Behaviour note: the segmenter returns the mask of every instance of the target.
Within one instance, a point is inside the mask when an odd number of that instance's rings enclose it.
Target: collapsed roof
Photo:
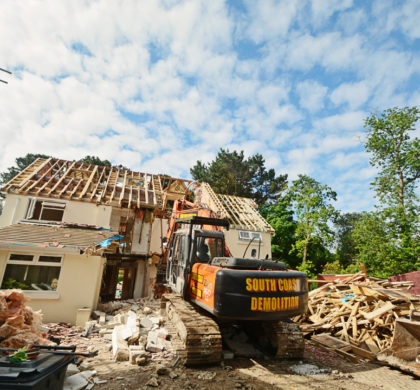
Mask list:
[[[113,241],[118,241],[123,237],[112,230],[94,227],[76,227],[73,223],[72,227],[67,227],[65,224],[41,225],[30,223],[17,223],[19,224],[10,225],[0,229],[0,245],[12,245],[45,248],[67,249],[71,250],[96,252],[96,249],[106,248],[112,245]]]

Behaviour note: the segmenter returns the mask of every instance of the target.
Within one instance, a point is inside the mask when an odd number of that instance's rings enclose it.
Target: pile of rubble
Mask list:
[[[411,294],[405,289],[407,282],[401,285],[377,278],[368,278],[361,272],[347,278],[331,282],[309,292],[308,312],[304,315],[299,316],[294,319],[301,327],[305,335],[312,335],[311,339],[322,344],[328,344],[332,349],[340,350],[345,354],[352,351],[372,360],[380,352],[390,347],[395,327],[395,319],[409,317],[411,313],[419,308],[420,302],[420,296]]]
[[[42,331],[42,315],[38,312],[33,312],[31,308],[25,305],[28,299],[23,295],[22,290],[0,290],[0,348],[11,348],[15,349],[24,347],[30,343],[41,345],[49,345],[53,343],[48,340],[46,332]]]
[[[87,322],[86,325],[84,335],[87,336],[93,332],[97,333],[105,339],[111,341],[113,357],[117,361],[129,361],[133,364],[143,365],[147,362],[147,358],[152,353],[161,353],[166,357],[172,354],[172,349],[168,332],[163,326],[163,319],[160,314],[160,307],[154,307],[157,303],[153,302],[148,305],[145,300],[129,300],[121,302],[111,302],[105,305],[100,305],[98,310],[92,313],[93,320]]]

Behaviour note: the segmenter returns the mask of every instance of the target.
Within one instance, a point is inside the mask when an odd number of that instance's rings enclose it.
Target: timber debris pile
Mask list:
[[[26,306],[28,298],[24,296],[21,290],[0,290],[0,347],[5,348],[21,348],[27,345],[29,340],[34,344],[45,345],[53,344],[47,338],[47,333],[42,330],[42,316],[40,312],[34,312],[30,307]]]
[[[354,354],[374,361],[378,354],[389,349],[392,345],[397,319],[409,319],[420,307],[420,296],[412,294],[406,289],[410,287],[410,282],[391,282],[386,279],[369,278],[361,272],[342,279],[333,281],[309,292],[308,313],[295,318],[305,335],[310,335],[313,342],[333,349],[351,360]]]

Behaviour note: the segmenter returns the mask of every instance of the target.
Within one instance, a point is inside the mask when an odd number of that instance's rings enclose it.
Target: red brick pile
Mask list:
[[[18,290],[2,290],[0,293],[0,347],[5,348],[21,348],[30,344],[48,345],[53,344],[47,338],[47,334],[39,329],[42,323],[42,316],[40,312],[35,312],[29,307],[25,305],[28,298],[23,295],[22,291]]]

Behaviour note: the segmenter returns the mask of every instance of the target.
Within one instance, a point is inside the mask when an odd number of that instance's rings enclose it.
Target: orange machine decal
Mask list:
[[[214,292],[216,276],[217,272],[222,268],[209,265],[207,264],[197,263],[193,265],[191,278],[190,285],[190,293],[193,299],[194,299],[213,309],[214,307]]]

